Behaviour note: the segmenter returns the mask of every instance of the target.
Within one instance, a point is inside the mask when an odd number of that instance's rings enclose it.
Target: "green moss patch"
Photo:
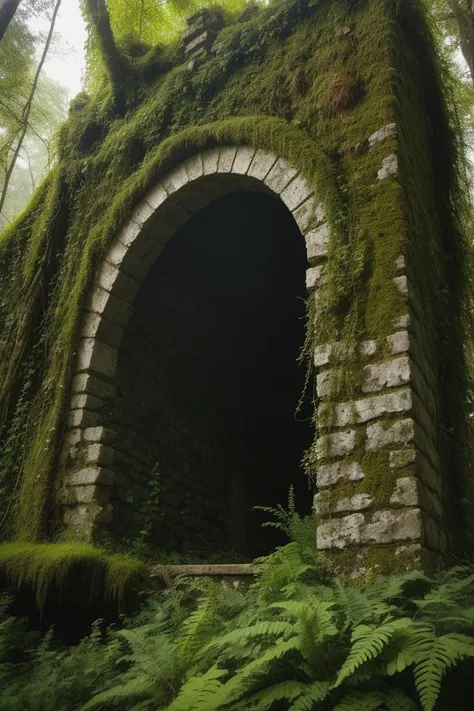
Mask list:
[[[27,586],[34,590],[38,607],[42,609],[52,588],[58,589],[60,593],[73,576],[77,583],[91,598],[97,595],[102,596],[121,607],[128,592],[132,592],[145,585],[148,578],[148,569],[145,564],[127,555],[109,554],[102,549],[87,544],[76,542],[61,542],[57,543],[8,543],[0,545],[0,573],[10,585],[17,589]]]

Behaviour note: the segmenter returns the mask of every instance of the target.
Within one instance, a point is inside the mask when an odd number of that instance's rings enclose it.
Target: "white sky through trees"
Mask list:
[[[55,43],[44,65],[44,71],[51,77],[67,88],[69,94],[69,98],[73,98],[81,89],[81,85],[85,64],[85,55],[84,46],[86,38],[86,30],[79,6],[79,0],[62,0],[55,27]],[[47,32],[49,25],[48,20],[35,18],[30,22],[33,29]],[[40,55],[43,46],[39,46],[37,51]]]

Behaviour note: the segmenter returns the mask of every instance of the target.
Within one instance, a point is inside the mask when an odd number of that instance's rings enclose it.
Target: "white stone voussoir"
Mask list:
[[[279,195],[288,185],[293,178],[295,178],[298,173],[298,169],[292,168],[283,158],[278,158],[263,182],[274,192]]]
[[[303,235],[306,235],[309,231],[314,229],[326,220],[322,204],[316,202],[316,197],[305,202],[292,213],[295,220]]]
[[[227,146],[220,148],[219,152],[218,167],[218,173],[231,173],[233,165],[237,150],[237,146]]]
[[[255,148],[248,146],[239,146],[236,153],[232,168],[232,173],[238,174],[245,175],[249,169],[251,163],[254,156],[256,152]]]
[[[327,255],[330,237],[329,227],[327,223],[323,223],[318,227],[306,233],[305,237],[307,254],[308,260],[324,257]]]
[[[108,320],[97,313],[91,312],[86,312],[82,326],[81,337],[86,338],[93,338],[107,344],[118,348],[121,344],[124,332],[124,328],[118,324]]]
[[[305,179],[300,174],[293,179],[285,189],[279,195],[290,211],[294,211],[303,203],[310,199],[314,193]]]
[[[130,317],[133,310],[133,306],[97,285],[93,290],[86,305],[86,311],[97,313],[115,323],[121,325],[126,325]]]
[[[262,149],[257,149],[253,158],[247,174],[263,182],[277,160],[277,156],[270,152]]]
[[[82,338],[79,342],[76,372],[89,371],[112,378],[115,376],[118,358],[118,349],[91,338]]]

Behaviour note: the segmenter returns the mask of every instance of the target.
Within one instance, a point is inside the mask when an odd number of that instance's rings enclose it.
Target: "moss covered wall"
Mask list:
[[[441,498],[467,498],[466,441],[463,414],[466,376],[462,349],[463,327],[454,329],[465,306],[468,255],[458,228],[459,189],[455,169],[448,169],[440,156],[456,157],[452,122],[419,3],[408,0],[330,0],[315,3],[277,2],[220,31],[213,53],[198,66],[188,67],[176,47],[141,58],[143,82],[127,92],[127,110],[119,114],[106,89],[94,98],[80,97],[73,104],[70,120],[62,130],[58,163],[24,215],[3,235],[0,245],[1,298],[0,319],[0,377],[4,419],[0,475],[10,526],[19,536],[36,537],[53,530],[51,503],[58,476],[57,457],[68,406],[68,392],[83,304],[101,257],[135,203],[167,169],[197,150],[230,143],[265,148],[285,158],[306,176],[324,206],[331,233],[324,286],[319,292],[317,313],[312,307],[306,353],[312,359],[314,346],[340,341],[350,347],[364,341],[376,341],[380,361],[391,357],[386,337],[392,333],[394,319],[405,317],[415,303],[422,305],[422,329],[416,339],[424,361],[431,362],[436,391],[429,426],[445,481],[448,463],[457,462],[449,479],[458,482],[454,491],[441,493]],[[356,357],[343,365],[335,404],[353,400],[364,364]],[[375,481],[385,481],[386,461],[372,456]],[[367,140],[392,123],[397,128],[379,140]],[[307,458],[307,467],[314,476],[314,449]],[[406,258],[401,272],[397,264],[400,255]],[[351,456],[361,457],[358,447]]]

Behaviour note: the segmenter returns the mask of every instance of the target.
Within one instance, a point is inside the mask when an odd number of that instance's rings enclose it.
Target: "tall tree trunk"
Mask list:
[[[42,55],[36,71],[28,99],[23,109],[21,118],[22,122],[22,128],[11,160],[7,170],[0,198],[0,213],[2,212],[10,180],[24,140],[29,124],[29,118],[34,97],[38,83],[41,71],[47,55],[53,35],[55,23],[61,2],[61,0],[57,0],[53,13],[50,26],[49,31]]]
[[[0,40],[2,39],[11,21],[14,16],[19,5],[22,0],[0,0]]]
[[[461,51],[470,71],[472,81],[474,82],[474,17],[472,5],[472,0],[447,0],[454,19],[458,27]]]
[[[97,42],[116,95],[119,93],[125,79],[128,75],[129,63],[118,48],[113,35],[106,0],[86,0],[89,13],[94,29]]]

